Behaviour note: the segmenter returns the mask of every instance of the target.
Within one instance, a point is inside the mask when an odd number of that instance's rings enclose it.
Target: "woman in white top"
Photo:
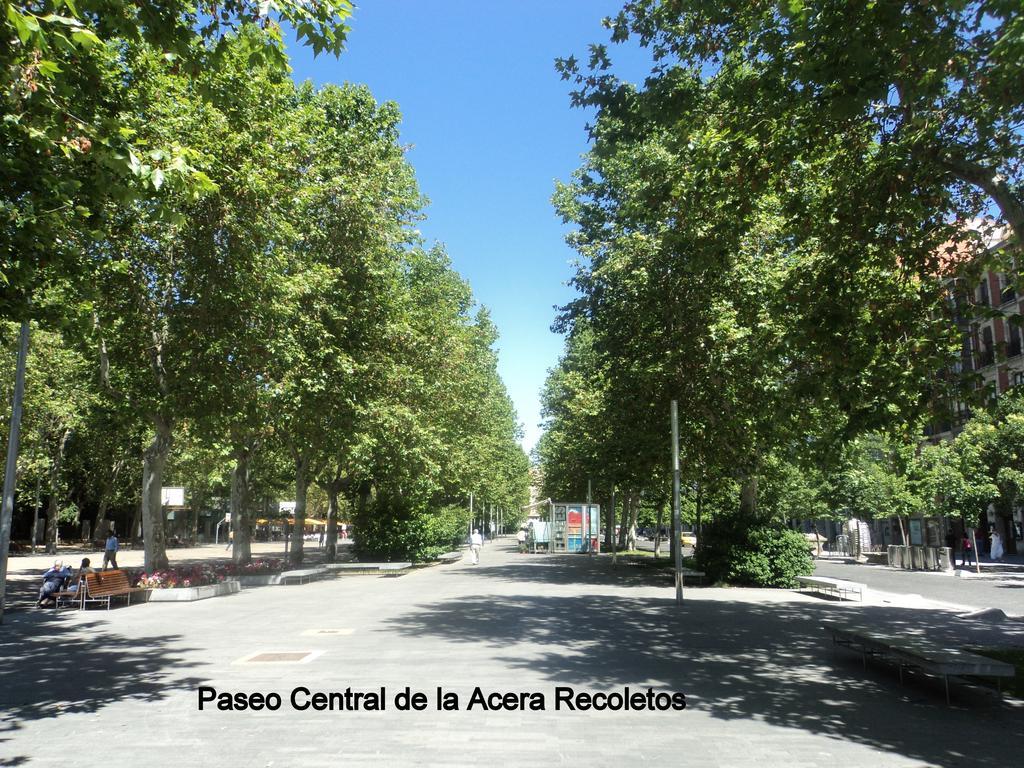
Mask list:
[[[1001,560],[1004,554],[1004,549],[1000,533],[993,531],[990,536],[991,542],[990,555],[992,560],[998,561]]]

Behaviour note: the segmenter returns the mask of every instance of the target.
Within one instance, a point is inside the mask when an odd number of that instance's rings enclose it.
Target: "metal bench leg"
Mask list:
[[[903,665],[902,663],[898,663],[899,675],[899,681],[901,688],[903,685],[903,675],[902,671],[903,669]]]
[[[943,675],[945,685],[945,689],[947,705],[948,706],[951,704],[950,699],[949,686],[948,675]]]

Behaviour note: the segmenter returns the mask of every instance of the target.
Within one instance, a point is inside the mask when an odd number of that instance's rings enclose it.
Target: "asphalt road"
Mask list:
[[[1024,566],[986,566],[981,577],[961,578],[947,572],[919,572],[898,570],[879,565],[851,564],[817,560],[815,570],[817,574],[864,583],[873,590],[905,595],[916,594],[928,600],[938,601],[973,609],[999,608],[1009,615],[1024,616]]]

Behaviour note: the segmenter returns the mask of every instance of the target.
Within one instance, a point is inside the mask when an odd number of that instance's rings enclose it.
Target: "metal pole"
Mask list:
[[[610,517],[611,523],[611,530],[612,552],[613,555],[612,564],[615,568],[617,561],[617,535],[615,523],[616,518],[615,487],[613,483],[611,491],[611,513]]]
[[[977,546],[976,539],[976,529],[972,527],[971,530],[971,537],[975,562],[976,573],[980,575],[980,553]]]
[[[16,465],[18,452],[23,400],[30,325],[26,318],[21,324],[17,359],[7,455],[6,460],[2,500],[0,508],[0,623],[3,623],[3,612],[6,587],[7,571],[16,479]]]
[[[683,603],[683,595],[682,561],[681,552],[680,484],[679,444],[678,427],[678,408],[676,400],[672,400],[670,409],[672,438],[673,486],[673,512],[674,560],[676,599],[677,606]]]

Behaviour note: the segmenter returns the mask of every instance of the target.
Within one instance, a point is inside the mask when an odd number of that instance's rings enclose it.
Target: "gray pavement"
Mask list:
[[[631,763],[696,766],[1000,766],[1018,765],[1024,736],[1024,704],[973,686],[954,686],[952,707],[946,707],[940,682],[914,674],[902,688],[893,669],[829,650],[819,624],[826,617],[848,619],[902,632],[920,632],[957,644],[1024,644],[1024,623],[958,619],[954,612],[912,601],[840,603],[787,591],[687,587],[685,605],[676,607],[670,585],[647,569],[622,567],[613,572],[609,557],[516,555],[512,541],[485,546],[481,565],[458,564],[421,569],[399,578],[348,577],[300,586],[274,586],[194,603],[156,603],[106,611],[13,613],[0,628],[0,766],[104,765],[109,766],[320,766],[489,764],[619,766]],[[688,697],[686,711],[555,712],[555,686],[591,693],[631,690],[680,691]],[[316,691],[374,691],[385,686],[388,702],[385,711],[294,711],[286,700],[297,685]],[[286,699],[278,712],[198,711],[198,687],[206,684],[222,692],[278,692]],[[546,711],[466,711],[466,705],[476,685],[488,692],[539,692],[546,698]],[[426,711],[396,711],[392,696],[406,686],[429,695]],[[438,711],[433,704],[437,686],[460,696],[461,711]],[[248,661],[257,653],[308,653],[304,663]]]

